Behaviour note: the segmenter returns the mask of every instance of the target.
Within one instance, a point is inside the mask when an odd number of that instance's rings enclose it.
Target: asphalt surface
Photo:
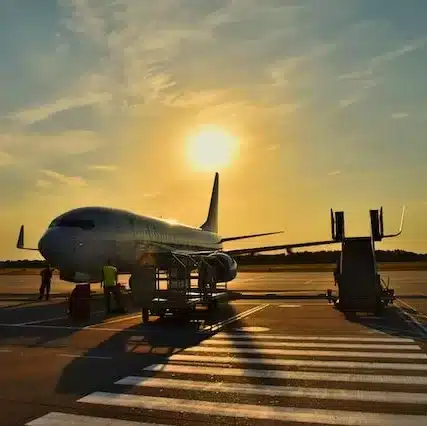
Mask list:
[[[426,290],[427,272],[391,272],[391,285],[401,297],[381,318],[364,315],[345,315],[338,311],[321,296],[332,283],[329,273],[287,273],[243,274],[228,288],[241,294],[241,299],[223,303],[215,313],[200,310],[184,318],[151,318],[150,324],[141,324],[140,314],[134,311],[128,301],[128,315],[104,317],[102,299],[93,298],[91,319],[83,323],[72,322],[68,317],[65,294],[71,290],[70,284],[53,282],[53,296],[50,301],[37,302],[38,277],[24,276],[0,276],[0,425],[159,425],[271,425],[276,424],[303,425],[427,425],[427,357]]]

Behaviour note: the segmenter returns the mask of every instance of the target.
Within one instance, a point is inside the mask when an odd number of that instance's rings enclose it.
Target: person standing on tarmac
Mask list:
[[[112,265],[112,260],[108,258],[107,265],[103,266],[102,271],[102,277],[101,286],[104,290],[104,298],[106,310],[107,314],[111,313],[110,296],[112,292],[116,303],[116,308],[121,308],[120,299],[118,285],[118,272],[116,267]]]
[[[42,299],[45,294],[45,299],[49,301],[50,294],[51,282],[53,271],[48,265],[47,267],[43,269],[40,273],[41,277],[41,285],[39,291],[39,300],[43,300]]]

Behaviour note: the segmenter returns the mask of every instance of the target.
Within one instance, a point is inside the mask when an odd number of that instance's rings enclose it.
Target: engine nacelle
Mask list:
[[[208,255],[206,259],[210,265],[214,268],[214,277],[216,283],[222,283],[232,281],[236,277],[237,273],[237,264],[235,260],[230,256],[225,253],[219,252]]]

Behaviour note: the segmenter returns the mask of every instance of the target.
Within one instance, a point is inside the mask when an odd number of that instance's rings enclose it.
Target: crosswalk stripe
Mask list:
[[[242,339],[257,340],[261,339],[268,340],[278,340],[317,341],[349,341],[394,343],[413,343],[414,339],[409,338],[391,337],[369,337],[347,336],[308,336],[304,335],[300,336],[292,335],[266,335],[243,333],[236,333],[230,334],[222,332],[214,335],[209,339],[221,339],[225,338],[234,339]]]
[[[170,411],[183,413],[200,414],[279,421],[337,425],[356,426],[368,425],[373,426],[381,426],[385,424],[389,426],[426,426],[427,416],[375,413],[304,408],[255,405],[230,403],[222,403],[198,400],[193,400],[146,396],[127,394],[121,394],[105,392],[95,392],[78,400],[78,402],[154,410]]]
[[[408,370],[427,371],[427,364],[403,363],[383,363],[371,362],[349,361],[336,361],[308,360],[286,359],[253,358],[233,357],[223,356],[217,357],[202,355],[176,354],[168,358],[169,362],[178,361],[199,362],[206,363],[229,364],[233,363],[266,365],[277,366],[321,367],[336,368],[361,369],[402,370]]]
[[[200,346],[191,347],[184,349],[184,352],[200,352],[223,353],[254,354],[262,355],[307,356],[338,357],[377,358],[422,359],[427,359],[427,355],[424,353],[407,353],[397,352],[393,353],[375,352],[336,351],[310,350],[291,350],[262,348],[253,348],[217,347],[213,347],[200,345]]]
[[[260,370],[232,368],[226,368],[199,366],[168,364],[153,364],[143,369],[144,371],[170,373],[174,373],[225,376],[265,378],[281,379],[343,382],[362,383],[378,383],[416,385],[427,385],[427,377],[419,376],[402,376],[380,375],[355,374],[339,373],[315,372],[286,371],[274,370]]]
[[[214,340],[206,340],[200,343],[200,345],[206,346],[215,345],[227,345],[237,347],[244,347],[250,345],[258,347],[270,346],[273,347],[292,347],[311,348],[322,347],[342,349],[370,349],[393,350],[400,350],[421,351],[420,347],[417,345],[395,345],[379,344],[359,343],[359,344],[319,342],[279,342],[275,341],[269,342],[262,342],[256,341],[250,342],[246,341],[242,342],[236,339],[216,339]]]
[[[88,425],[99,426],[168,426],[165,425],[141,422],[107,418],[97,417],[56,412],[51,412],[25,424],[27,426],[58,426],[62,425],[79,426],[86,426]]]
[[[343,400],[371,402],[403,403],[412,404],[427,404],[427,394],[421,393],[387,392],[339,389],[317,388],[291,387],[263,385],[242,384],[236,383],[212,382],[146,377],[130,376],[115,382],[115,384],[136,386],[140,387],[177,389],[188,390],[229,393],[261,395],[266,396],[307,398],[337,400]]]

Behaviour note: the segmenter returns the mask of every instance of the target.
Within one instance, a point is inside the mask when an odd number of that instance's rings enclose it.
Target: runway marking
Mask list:
[[[279,307],[286,308],[298,308],[302,306],[299,304],[282,304],[280,305],[279,306]]]
[[[113,320],[104,321],[101,323],[99,323],[87,326],[86,329],[91,328],[99,327],[105,324],[110,324],[119,322],[133,319],[138,318],[142,318],[142,314],[140,313],[138,314],[129,314],[128,316],[124,316],[119,318],[111,319]]]
[[[166,425],[146,423],[116,419],[72,414],[56,412],[51,412],[25,424],[27,426],[56,426],[60,425],[81,426],[93,425],[97,426],[168,426]]]
[[[216,331],[222,328],[227,325],[232,323],[249,316],[250,315],[257,312],[262,310],[271,305],[269,304],[263,304],[254,307],[243,312],[233,316],[225,320],[220,321],[211,325],[208,325],[203,328],[202,331],[206,331],[207,330],[212,331]]]
[[[85,355],[66,353],[57,354],[57,355],[62,357],[77,358],[97,359],[99,359],[110,360],[114,358],[110,356],[95,356]]]
[[[404,370],[427,371],[427,364],[403,363],[383,363],[371,362],[349,361],[334,361],[312,360],[284,359],[254,358],[223,356],[218,357],[202,355],[176,354],[167,359],[171,362],[178,361],[197,362],[217,364],[250,364],[272,366],[286,366],[309,367],[341,368],[356,369],[368,369],[391,370]]]
[[[0,353],[8,353],[13,351],[10,349],[0,349]]]
[[[255,385],[249,384],[195,381],[191,380],[169,379],[150,377],[129,376],[114,383],[118,385],[126,385],[153,388],[163,388],[210,392],[245,394],[264,396],[304,398],[373,402],[399,403],[416,404],[427,404],[427,394],[419,393],[393,392],[340,389],[316,388],[311,388],[287,386]]]
[[[184,349],[184,352],[199,352],[222,353],[245,354],[272,355],[297,356],[306,356],[336,357],[377,358],[416,359],[427,359],[427,355],[424,353],[413,353],[391,352],[391,353],[375,352],[336,351],[310,350],[291,350],[262,348],[244,348],[222,347],[196,346]]]
[[[211,339],[201,342],[201,345],[222,345],[236,347],[254,346],[259,347],[265,347],[269,346],[274,347],[290,347],[313,348],[321,347],[343,349],[371,349],[394,350],[402,350],[419,351],[422,349],[417,345],[395,345],[379,344],[361,343],[357,344],[321,342],[281,342],[273,341],[269,342],[263,341],[251,342],[247,341],[247,342],[236,339]]]
[[[136,408],[153,410],[157,410],[196,414],[202,414],[276,421],[355,426],[365,425],[376,426],[386,425],[391,426],[425,426],[426,416],[420,415],[405,415],[346,411],[288,407],[279,407],[230,403],[221,403],[198,400],[193,400],[123,394],[104,392],[95,392],[78,400],[78,402]]]
[[[208,376],[224,376],[243,377],[264,378],[294,380],[301,380],[341,382],[362,383],[416,385],[427,385],[427,377],[413,376],[372,375],[364,374],[333,373],[319,372],[284,371],[276,370],[244,369],[215,367],[184,365],[163,364],[159,363],[146,367],[142,371],[152,372],[207,375]]]
[[[425,319],[427,319],[427,315],[423,314],[425,313],[420,312],[416,309],[407,303],[400,299],[397,299],[397,302],[416,312],[419,315]],[[426,333],[427,333],[427,328],[416,320],[412,318],[412,314],[411,316],[410,314],[405,312],[411,319],[411,320],[416,321],[417,325],[421,327],[422,330]]]
[[[69,315],[64,315],[60,316],[46,319],[32,321],[21,323],[17,323],[16,325],[22,326],[26,325],[41,324],[41,323],[70,318]],[[104,312],[104,310],[99,310],[97,311],[91,312],[92,316],[94,314],[98,314]]]
[[[247,327],[243,327],[234,329],[234,331],[245,332],[249,333],[256,332],[262,332],[267,331],[270,329],[265,327],[259,327],[255,326],[251,327],[249,326]]]
[[[214,335],[210,339],[221,339],[225,338],[238,339],[247,339],[251,340],[254,339],[277,340],[290,340],[305,341],[309,340],[320,341],[354,341],[369,342],[400,343],[414,343],[414,339],[410,338],[392,337],[372,337],[342,336],[325,336],[295,335],[248,335],[243,333],[237,334],[222,332]]]

